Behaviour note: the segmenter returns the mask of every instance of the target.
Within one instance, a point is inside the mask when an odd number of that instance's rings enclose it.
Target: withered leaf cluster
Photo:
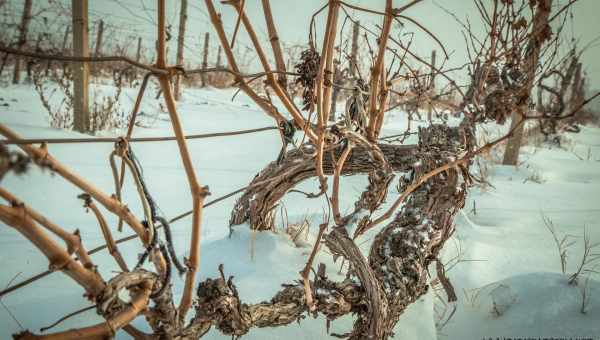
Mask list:
[[[303,110],[311,111],[316,102],[315,89],[315,80],[319,71],[320,57],[317,51],[311,48],[301,52],[301,62],[295,65],[296,72],[300,74],[296,80],[296,84],[299,84],[303,86]]]

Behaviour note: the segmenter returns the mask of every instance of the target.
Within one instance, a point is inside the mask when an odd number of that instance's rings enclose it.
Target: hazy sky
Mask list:
[[[98,20],[103,19],[107,25],[109,40],[123,40],[129,37],[128,54],[135,54],[135,38],[140,35],[144,40],[144,46],[150,49],[154,43],[156,19],[152,10],[155,9],[155,0],[89,0],[91,27],[91,32]],[[448,66],[463,65],[467,59],[464,40],[461,32],[462,26],[442,8],[447,9],[463,21],[468,19],[475,31],[483,29],[478,13],[471,0],[425,0],[403,13],[417,20],[437,36],[444,44],[450,55]],[[324,0],[270,0],[280,38],[285,45],[304,44],[308,41],[309,22],[312,14],[327,2]],[[204,0],[189,0],[188,21],[185,52],[187,61],[197,66],[201,60],[201,48],[204,31],[211,34],[211,52],[210,61],[216,58],[216,36],[207,16]],[[566,37],[570,39],[571,35],[580,40],[579,47],[600,36],[599,16],[600,12],[600,0],[578,0],[572,11],[574,20],[567,20]],[[589,81],[593,88],[600,88],[600,43],[588,49],[584,55],[583,62]],[[404,32],[415,31],[415,39],[412,47],[415,52],[428,59],[432,49],[439,49],[435,42],[415,26],[408,22]],[[269,51],[263,14],[260,0],[246,0],[246,10],[264,43],[264,47]],[[218,11],[222,13],[226,28],[230,34],[235,26],[236,15],[232,7],[221,5],[219,1],[214,1]],[[169,22],[173,36],[177,34],[180,1],[167,0]],[[382,17],[349,11],[349,13],[370,28],[381,24]],[[384,8],[385,0],[348,0],[347,2],[379,10]],[[13,16],[19,13],[24,0],[7,0]],[[240,29],[238,48],[242,49],[250,43],[242,28]],[[317,19],[317,27],[324,26],[325,12]],[[558,8],[565,4],[568,0],[554,0],[554,6]],[[399,7],[407,3],[407,0],[394,0],[394,6]],[[48,5],[48,0],[34,0],[36,6]],[[70,5],[70,0],[59,0],[67,10]],[[1,20],[18,20],[18,17],[8,18],[5,13]],[[346,32],[350,35],[350,25],[346,23]],[[175,50],[175,46],[171,44],[170,51],[172,55]],[[89,40],[94,44],[94,37],[92,33]],[[438,50],[438,62],[442,55]]]

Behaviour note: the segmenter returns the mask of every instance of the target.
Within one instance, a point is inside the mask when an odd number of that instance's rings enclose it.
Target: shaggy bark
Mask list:
[[[324,236],[324,242],[335,258],[344,257],[351,265],[346,279],[341,282],[334,282],[326,277],[323,264],[311,284],[316,309],[314,313],[322,313],[329,321],[350,313],[357,315],[352,332],[342,335],[351,339],[387,339],[393,335],[393,329],[404,309],[427,291],[427,267],[437,256],[444,243],[453,232],[453,218],[464,204],[466,184],[460,180],[460,173],[454,168],[431,178],[411,195],[402,209],[388,225],[383,228],[375,238],[367,259],[361,252],[354,241],[348,236],[345,228],[336,227]],[[182,334],[181,339],[197,338],[213,327],[225,334],[235,336],[245,335],[252,327],[275,327],[301,320],[308,310],[303,284],[299,282],[287,285],[270,300],[256,304],[242,304],[231,276],[228,280],[221,270],[221,278],[208,279],[201,283],[197,291],[196,315]],[[470,144],[470,134],[464,134],[461,128],[438,127],[422,134],[418,149],[420,161],[408,163],[403,169],[410,168],[410,177],[406,182],[416,181],[423,175],[456,157]],[[415,157],[412,152],[405,157]],[[458,141],[467,141],[466,145]]]
[[[256,175],[250,185],[265,181],[269,182],[246,190],[234,206],[230,220],[230,225],[238,225],[248,221],[254,230],[272,230],[275,213],[275,209],[283,196],[301,182],[317,175],[314,159],[316,151],[311,144],[304,144],[300,148],[287,152],[282,162],[272,162]],[[408,171],[417,159],[418,146],[414,145],[401,145],[379,144],[381,151],[394,171]],[[351,154],[344,164],[341,174],[346,175],[364,173],[368,173],[379,168],[379,164],[365,147],[358,146],[353,149]],[[331,152],[323,153],[323,169],[325,174],[329,175],[333,174],[335,165],[332,161],[332,153],[335,153],[335,159],[339,158],[343,148],[340,146]]]

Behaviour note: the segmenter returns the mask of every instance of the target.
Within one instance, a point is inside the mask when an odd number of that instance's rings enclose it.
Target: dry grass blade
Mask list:
[[[578,284],[580,276],[584,273],[594,271],[589,267],[593,267],[596,262],[600,259],[600,252],[594,252],[598,249],[600,249],[600,242],[594,243],[591,242],[589,234],[587,233],[587,229],[584,229],[584,242],[583,246],[584,248],[584,252],[581,260],[577,269],[569,278],[569,284],[576,285]]]
[[[561,270],[563,274],[566,274],[566,270],[567,262],[568,251],[571,246],[575,244],[575,241],[573,240],[574,236],[572,235],[565,235],[560,239],[552,221],[550,218],[542,214],[542,218],[546,227],[552,235],[556,246],[558,251],[561,264]]]

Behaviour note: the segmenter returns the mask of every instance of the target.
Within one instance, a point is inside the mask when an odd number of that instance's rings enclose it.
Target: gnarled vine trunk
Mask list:
[[[401,210],[376,236],[367,258],[363,255],[344,227],[334,227],[324,237],[324,242],[334,256],[345,258],[350,264],[349,275],[343,282],[334,282],[326,277],[324,265],[320,264],[317,276],[310,282],[316,306],[314,313],[320,313],[332,320],[349,313],[357,315],[352,332],[344,335],[351,339],[387,339],[393,335],[393,329],[406,307],[427,292],[427,267],[437,256],[444,243],[454,231],[453,218],[464,205],[466,186],[457,168],[450,169],[430,178],[412,193]],[[245,334],[253,327],[271,327],[284,325],[300,320],[308,310],[303,283],[288,284],[270,300],[256,304],[245,304],[241,302],[233,281],[222,273],[221,278],[208,279],[201,283],[197,291],[198,302],[195,317],[181,336],[187,340],[206,333],[213,326],[225,334],[239,336]],[[454,159],[470,145],[471,134],[466,129],[435,126],[421,132],[419,146],[404,147],[401,153],[407,163],[397,162],[394,168],[410,172],[408,183],[416,181],[428,172]],[[270,164],[259,176],[263,180],[286,171],[283,165]],[[304,179],[314,175],[314,167],[305,165],[294,171],[296,178]],[[278,181],[281,189],[276,186],[270,187],[273,192],[279,193],[289,190],[290,182]],[[299,155],[287,158],[288,168],[294,165],[294,159],[306,160]],[[345,173],[350,173],[354,167],[350,161]],[[270,203],[275,202],[267,194]],[[259,203],[256,198],[250,202]],[[418,155],[419,162],[414,161]]]
[[[275,209],[283,196],[301,182],[312,177],[316,177],[317,173],[314,159],[316,151],[312,145],[307,143],[296,149],[287,152],[282,162],[271,162],[257,174],[250,184],[250,188],[245,191],[233,208],[230,220],[230,225],[238,225],[248,221],[254,230],[272,230],[275,213]],[[414,145],[402,145],[380,144],[378,146],[394,171],[408,171],[417,160],[418,147]],[[358,146],[353,148],[352,152],[344,164],[341,174],[347,175],[371,172],[379,167],[366,147]],[[335,167],[332,157],[339,158],[343,148],[340,146],[329,152],[324,153],[323,166],[324,174],[332,175]],[[264,181],[264,185],[256,185]]]

